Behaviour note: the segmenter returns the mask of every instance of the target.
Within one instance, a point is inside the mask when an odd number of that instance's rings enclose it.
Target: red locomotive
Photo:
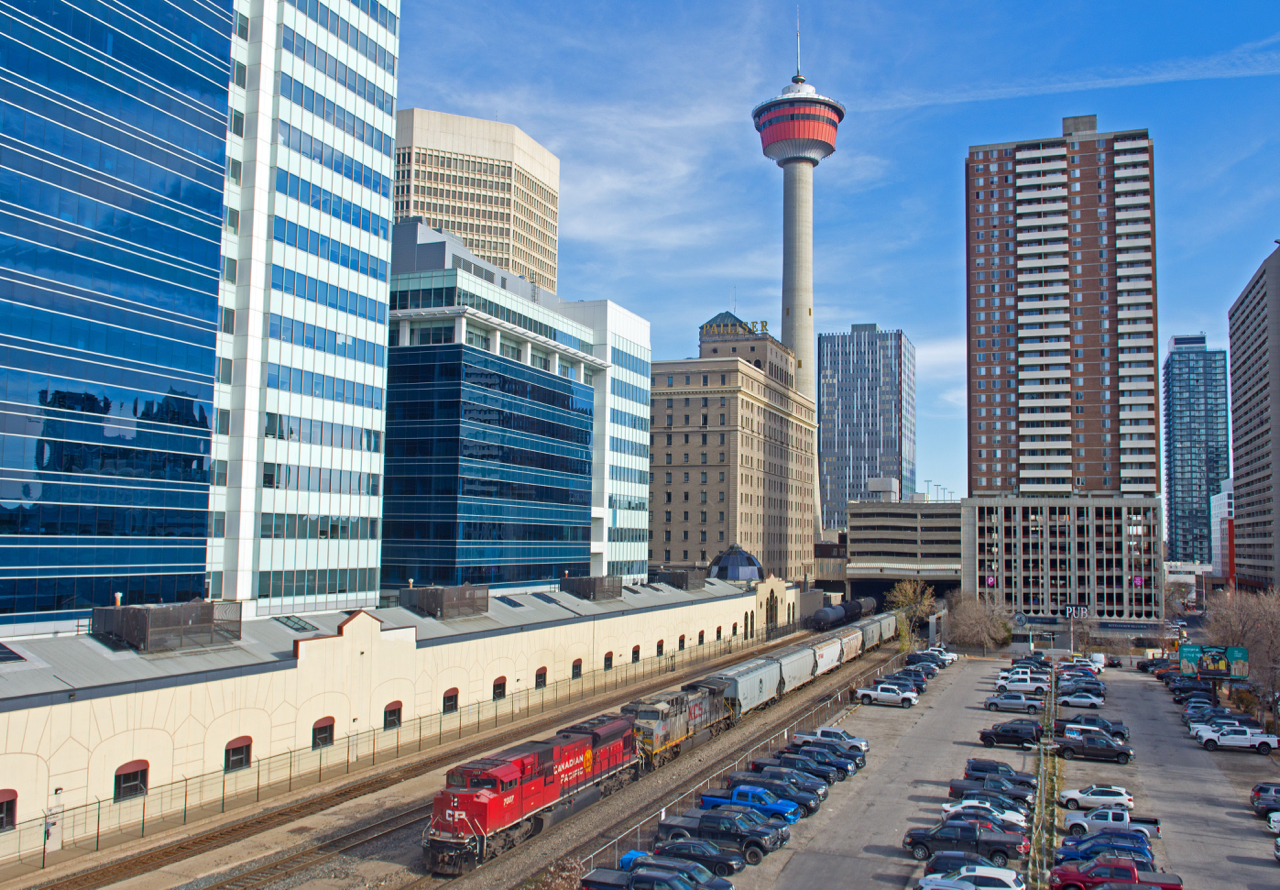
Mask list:
[[[550,739],[522,744],[487,757],[457,765],[447,775],[446,788],[435,795],[431,820],[423,838],[424,858],[433,874],[463,874],[636,779],[638,767],[633,737],[633,716],[601,715],[563,729]]]

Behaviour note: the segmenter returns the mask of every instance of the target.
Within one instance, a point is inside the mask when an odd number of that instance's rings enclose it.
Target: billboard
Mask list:
[[[1198,676],[1204,679],[1244,679],[1248,677],[1248,650],[1242,647],[1207,647],[1185,644],[1179,650],[1181,674],[1188,676]]]

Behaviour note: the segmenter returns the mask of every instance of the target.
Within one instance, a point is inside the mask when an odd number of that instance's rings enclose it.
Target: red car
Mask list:
[[[1154,871],[1150,863],[1131,859],[1100,857],[1089,861],[1065,864],[1053,868],[1050,874],[1050,890],[1089,890],[1110,883],[1141,884],[1143,888],[1154,887],[1163,890],[1182,890],[1183,880],[1175,875]]]

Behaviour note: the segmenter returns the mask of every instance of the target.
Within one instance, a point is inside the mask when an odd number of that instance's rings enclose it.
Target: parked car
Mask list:
[[[1280,783],[1272,782],[1259,782],[1251,789],[1250,802],[1256,814],[1260,816],[1269,816],[1273,813],[1280,812]]]
[[[1025,679],[1010,679],[997,682],[996,689],[1000,692],[1019,692],[1032,694],[1038,696],[1044,696],[1048,690],[1050,685],[1048,680],[1034,680],[1029,677]]]
[[[1132,809],[1134,802],[1132,795],[1123,787],[1111,785],[1091,785],[1080,789],[1065,790],[1057,797],[1057,803],[1069,809],[1091,809],[1095,807],[1111,804],[1123,805],[1128,809]]]
[[[762,787],[740,785],[734,789],[713,788],[702,791],[699,800],[700,809],[711,810],[726,804],[734,804],[748,807],[767,817],[779,817],[790,823],[796,822],[804,813],[804,808],[791,801],[781,799]]]
[[[1040,737],[1041,727],[1011,722],[998,724],[988,729],[984,729],[979,732],[979,739],[985,747],[991,748],[998,744],[1014,745],[1021,747],[1032,747]],[[1015,693],[1006,695],[1021,695]]]
[[[1154,867],[1144,861],[1113,857],[1101,857],[1091,862],[1069,863],[1057,866],[1051,870],[1049,884],[1051,890],[1093,890],[1104,887],[1123,887],[1127,890],[1181,890],[1183,883],[1181,878],[1164,872],[1156,872]]]
[[[683,839],[658,843],[654,849],[654,854],[660,856],[670,856],[698,863],[720,877],[727,877],[745,869],[746,861],[739,853],[723,850],[716,844],[710,841],[695,839]]]
[[[1267,755],[1274,749],[1280,746],[1280,737],[1248,727],[1228,727],[1220,730],[1208,732],[1202,738],[1201,743],[1206,750],[1213,751],[1219,748],[1232,748],[1251,749],[1262,755]]]
[[[934,875],[944,875],[969,865],[994,866],[990,861],[976,853],[957,851],[947,851],[934,854],[929,860],[925,867],[925,876]]]
[[[717,877],[706,867],[696,862],[679,858],[650,854],[643,851],[632,850],[624,854],[619,860],[620,869],[630,872],[636,872],[640,870],[670,872],[678,875],[695,888],[705,888],[705,890],[733,890],[734,885],[724,877]]]
[[[825,726],[806,732],[797,732],[791,737],[797,741],[808,739],[821,740],[833,740],[841,742],[850,747],[858,749],[864,754],[869,752],[870,743],[867,739],[856,736],[839,727]]]
[[[1006,809],[987,802],[965,798],[960,800],[943,804],[941,810],[944,820],[954,813],[965,811],[987,816],[990,820],[1015,825],[1021,830],[1025,830],[1028,821],[1026,814],[1015,809]]]
[[[1031,807],[1028,800],[1015,798],[996,792],[981,790],[973,790],[963,794],[957,799],[960,804],[966,801],[984,803],[998,809],[1011,810],[1021,813],[1025,816],[1029,816],[1031,812]]]
[[[1044,706],[1044,701],[1032,698],[1021,692],[1001,692],[1001,693],[987,698],[984,703],[986,709],[992,711],[1000,710],[1013,711],[1018,711],[1030,714],[1038,713]]]
[[[1067,832],[1074,835],[1081,836],[1104,829],[1121,828],[1138,831],[1150,838],[1157,838],[1161,836],[1159,818],[1139,816],[1123,807],[1106,806],[1087,811],[1076,811],[1067,814],[1064,821]]]
[[[683,876],[674,872],[651,869],[643,869],[633,872],[612,869],[596,868],[587,873],[582,879],[580,885],[583,890],[697,890]]]
[[[790,782],[772,778],[768,778],[750,771],[733,771],[723,780],[728,792],[744,787],[768,792],[780,801],[792,803],[801,808],[801,816],[808,816],[817,812],[821,805],[821,797],[817,794],[802,789]],[[704,797],[711,793],[714,789],[703,792]],[[823,785],[824,795],[827,788]]]
[[[923,651],[933,654],[942,660],[946,666],[955,663],[960,658],[957,654],[947,651],[944,647],[938,646],[933,646]]]
[[[989,830],[966,825],[956,825],[946,823],[930,828],[915,828],[908,830],[901,845],[918,861],[925,861],[936,852],[949,851],[974,852],[984,856],[997,867],[1003,867],[1012,859],[1021,859],[1030,852],[1030,841],[1025,835]]]
[[[1101,839],[1108,839],[1143,847],[1150,853],[1153,851],[1147,834],[1134,830],[1118,828],[1116,829],[1105,829],[1080,836],[1069,834],[1062,840],[1062,847],[1068,847],[1090,842]]]
[[[965,779],[953,780],[950,784],[948,793],[949,799],[959,799],[976,792],[998,794],[1010,800],[1024,804],[1030,801],[1034,795],[1033,790],[1027,786],[1017,784],[1005,777],[993,774],[988,774],[981,778],[972,780]]]
[[[1128,740],[1129,734],[1128,728],[1121,723],[1108,720],[1100,716],[1092,714],[1077,714],[1060,718],[1054,722],[1054,733],[1059,735],[1062,729],[1069,725],[1090,727],[1107,735],[1118,741],[1124,742]]]
[[[936,657],[931,653],[923,652],[913,652],[907,654],[903,662],[910,666],[922,666],[927,669],[935,672],[943,667],[940,659]]]
[[[1135,754],[1132,748],[1118,743],[1099,733],[1086,733],[1076,737],[1068,736],[1054,737],[1054,750],[1062,759],[1070,760],[1076,758],[1111,761],[1124,765],[1134,758]]]
[[[895,686],[902,690],[916,693],[918,695],[922,695],[927,691],[927,687],[924,681],[914,679],[909,677],[894,674],[882,677],[878,682],[882,684],[887,684]]]
[[[809,741],[802,744],[793,743],[783,747],[781,752],[798,754],[810,758],[820,765],[832,766],[839,771],[843,770],[846,778],[856,773],[860,766],[865,764],[865,758],[859,752],[850,752],[841,747],[836,748],[839,752],[827,749],[825,745],[840,746],[837,742],[819,741]]]
[[[975,890],[979,888],[994,890],[1024,890],[1025,885],[1020,875],[1013,869],[989,866],[967,865],[952,873],[932,876],[926,874],[917,885],[917,890]]]
[[[776,816],[772,817],[766,816],[751,808],[736,804],[726,804],[716,808],[716,812],[741,816],[748,824],[756,827],[776,830],[782,845],[786,845],[790,840],[790,825],[785,818]],[[699,808],[695,807],[687,809],[680,814],[684,817],[698,820],[705,812]],[[725,848],[725,844],[720,843],[721,849]]]
[[[1063,696],[1058,699],[1058,707],[1065,707],[1079,708],[1084,707],[1096,709],[1105,704],[1105,699],[1090,693],[1084,692],[1078,692]]]
[[[731,848],[740,851],[748,864],[759,864],[765,855],[783,847],[782,834],[777,827],[749,821],[744,814],[712,810],[695,817],[683,816],[664,819],[657,826],[659,842],[692,838],[714,841],[721,849]]]
[[[1155,862],[1150,846],[1113,839],[1097,839],[1087,843],[1061,847],[1054,855],[1054,865],[1072,861],[1081,862],[1103,856],[1111,856],[1150,862]]]
[[[891,685],[882,683],[875,686],[858,688],[854,691],[857,697],[865,706],[874,703],[900,706],[906,708],[911,707],[918,703],[919,695],[912,691],[903,690]]]
[[[1002,777],[1015,784],[1032,789],[1036,788],[1038,784],[1037,778],[1033,775],[1016,771],[1006,763],[999,761],[973,758],[966,761],[964,779],[979,779],[993,774]]]
[[[819,764],[807,756],[779,751],[769,757],[757,759],[750,764],[750,768],[754,771],[759,771],[767,767],[783,767],[799,771],[813,778],[819,779],[830,785],[847,778],[848,773],[835,767]]]
[[[772,781],[788,783],[797,789],[814,795],[820,800],[827,800],[830,783],[824,779],[802,771],[783,766],[779,761],[768,762],[767,758],[751,762],[749,766],[751,775]],[[730,776],[729,785],[737,784],[736,776],[740,776],[742,772],[732,772]]]

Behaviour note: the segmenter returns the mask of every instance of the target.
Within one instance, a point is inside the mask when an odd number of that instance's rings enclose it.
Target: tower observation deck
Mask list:
[[[780,95],[758,105],[752,112],[755,128],[760,134],[763,153],[784,169],[784,233],[782,315],[781,340],[797,357],[796,389],[816,401],[816,373],[812,281],[812,193],[813,167],[834,152],[838,126],[845,116],[844,106],[832,99],[822,96],[798,73]]]

